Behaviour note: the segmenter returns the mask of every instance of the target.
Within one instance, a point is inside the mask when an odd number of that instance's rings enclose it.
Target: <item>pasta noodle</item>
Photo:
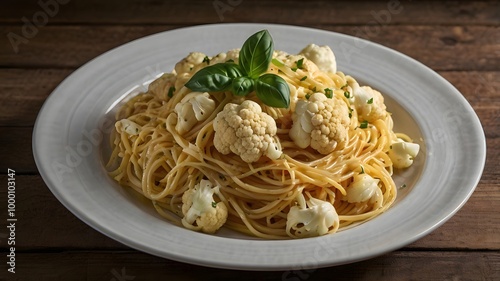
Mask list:
[[[112,151],[107,166],[110,176],[122,186],[131,188],[151,201],[158,213],[174,223],[185,215],[183,195],[198,186],[202,180],[207,180],[215,187],[213,204],[223,204],[227,209],[227,217],[224,226],[242,233],[268,239],[296,238],[321,235],[348,228],[375,217],[388,209],[396,198],[397,189],[392,178],[394,161],[389,152],[395,142],[412,142],[406,135],[393,133],[393,121],[390,113],[384,110],[382,118],[366,122],[353,102],[353,96],[360,87],[354,78],[338,71],[334,73],[322,71],[310,60],[301,55],[290,55],[283,52],[274,52],[273,61],[265,73],[272,73],[286,80],[290,90],[290,106],[286,108],[276,108],[264,104],[253,91],[244,97],[234,95],[228,90],[208,94],[207,98],[213,100],[213,111],[201,121],[196,121],[188,131],[182,133],[176,128],[180,113],[177,107],[192,91],[184,85],[197,72],[207,66],[237,58],[238,49],[210,58],[204,54],[193,53],[177,64],[173,72],[165,74],[150,85],[148,91],[132,98],[118,110],[116,128],[111,138]],[[265,155],[250,164],[235,153],[226,154],[219,152],[214,142],[217,133],[213,124],[228,103],[240,104],[245,100],[251,100],[259,104],[263,112],[273,118],[276,124],[275,141],[282,153],[278,159],[271,159]],[[333,97],[349,109],[350,121],[347,127],[347,138],[343,145],[338,145],[329,153],[323,154],[310,147],[300,148],[290,135],[295,111],[299,101],[307,102],[311,94],[329,89]],[[326,223],[326,231],[299,229],[310,221],[304,221],[292,227],[288,220],[294,206],[298,210],[320,210],[312,205],[327,202],[336,212],[335,223]],[[368,176],[376,182],[375,189],[365,190],[363,194],[372,193],[368,200],[348,200],[354,184],[361,176]],[[304,67],[293,69],[299,59],[303,59]]]

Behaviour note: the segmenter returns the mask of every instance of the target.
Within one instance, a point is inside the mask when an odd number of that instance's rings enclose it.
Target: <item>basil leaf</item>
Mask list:
[[[255,79],[256,78],[267,70],[272,58],[273,52],[273,41],[270,34],[267,30],[263,30],[256,33],[247,39],[244,43],[240,51],[239,56],[239,64],[242,68],[247,76]]]
[[[229,88],[234,78],[242,76],[242,71],[238,65],[233,63],[218,63],[201,69],[193,75],[189,81],[184,85],[193,91],[208,92],[223,91]]]
[[[231,91],[232,91],[234,95],[241,96],[245,96],[251,92],[254,88],[254,80],[248,77],[242,76],[244,77],[238,77],[234,79],[233,80],[231,86]]]
[[[256,82],[255,87],[257,97],[265,104],[272,107],[283,108],[288,108],[290,104],[290,90],[288,85],[284,79],[277,75],[268,73],[270,74],[265,74],[259,77]]]

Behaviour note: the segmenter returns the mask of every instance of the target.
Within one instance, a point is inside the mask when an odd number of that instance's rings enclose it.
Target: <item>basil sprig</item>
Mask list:
[[[262,75],[267,69],[272,59],[273,51],[273,40],[267,30],[262,30],[249,37],[244,43],[240,51],[238,65],[232,62],[218,63],[201,69],[184,85],[193,91],[214,92],[230,90],[234,94],[240,96],[245,96],[254,90],[259,99],[266,105],[279,108],[288,108],[290,104],[290,90],[288,85],[284,79],[277,75],[269,73]]]
[[[188,88],[194,91],[212,92],[217,91],[223,91],[229,89],[234,79],[243,76],[243,72],[237,64],[233,63],[219,63],[214,65],[203,68],[196,73],[185,85]]]

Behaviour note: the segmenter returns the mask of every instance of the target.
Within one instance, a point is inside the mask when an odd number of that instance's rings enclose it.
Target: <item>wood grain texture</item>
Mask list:
[[[430,251],[412,252],[403,251],[390,253],[376,258],[351,264],[325,268],[313,269],[294,268],[284,271],[250,271],[222,270],[167,260],[141,253],[125,251],[115,252],[80,252],[64,251],[53,253],[19,253],[17,259],[16,275],[11,275],[5,271],[0,271],[0,277],[9,280],[35,281],[42,280],[83,280],[156,280],[160,279],[171,280],[285,280],[291,281],[300,280],[382,280],[386,281],[415,280],[498,280],[500,276],[500,253],[496,252],[481,251],[467,252],[434,252]]]
[[[32,174],[37,172],[37,171],[32,152],[32,127],[0,127],[0,174],[7,174],[7,168],[13,168],[17,173]]]
[[[379,26],[359,26],[311,25],[322,29],[360,37],[383,45],[403,53],[438,71],[447,70],[474,70],[491,71],[500,70],[500,51],[498,47],[499,29],[491,26]],[[162,26],[85,26],[78,25],[74,26],[46,26],[40,29],[36,36],[15,48],[10,43],[0,45],[0,67],[23,68],[27,67],[48,68],[76,68],[109,50],[120,45],[145,36],[179,27],[174,25]],[[0,33],[7,34],[22,27],[16,25],[0,26]],[[340,59],[343,55],[344,50],[334,50]],[[343,56],[352,55],[352,50]],[[356,52],[363,51],[357,47]],[[187,52],[196,50],[192,48]]]
[[[330,1],[326,0],[316,1],[287,0],[271,1],[259,0],[245,1],[241,0],[221,1],[206,1],[200,0],[178,1],[173,0],[167,1],[142,1],[138,0],[128,1],[113,0],[109,1],[76,1],[59,0],[61,4],[49,9],[49,15],[48,24],[114,24],[118,23],[140,25],[163,24],[189,24],[187,25],[224,22],[270,22],[299,25],[334,24],[340,25],[357,24],[421,24],[428,25],[451,24],[475,24],[490,25],[498,22],[498,1],[476,1],[472,3],[465,1],[412,1],[408,0],[368,1]],[[37,2],[9,0],[4,2],[3,6],[0,10],[0,22],[9,23],[23,23],[22,18],[32,19],[36,13],[45,9]]]
[[[0,104],[0,126],[11,127],[18,127],[33,126],[39,111],[50,93],[73,71],[68,69],[18,69],[8,68],[6,69],[0,69]]]

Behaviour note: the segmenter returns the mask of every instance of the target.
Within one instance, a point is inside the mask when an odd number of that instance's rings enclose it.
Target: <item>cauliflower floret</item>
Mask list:
[[[398,138],[397,142],[392,143],[390,150],[389,149],[388,154],[393,163],[394,168],[407,168],[413,164],[413,160],[418,154],[420,148],[418,144],[404,141],[404,140]]]
[[[354,105],[358,114],[358,119],[367,121],[371,123],[379,119],[385,118],[387,113],[386,109],[386,105],[384,103],[384,99],[381,93],[367,86],[360,87],[358,83],[353,83],[352,87],[353,91],[354,101]]]
[[[240,156],[244,162],[250,163],[259,160],[261,156],[265,155],[271,159],[276,159],[280,157],[282,153],[280,145],[275,138],[277,132],[277,128],[274,118],[263,112],[259,104],[250,100],[245,100],[239,105],[233,103],[229,103],[224,107],[223,111],[219,112],[213,123],[215,133],[214,140],[214,146],[221,154],[228,154],[232,152]]]
[[[152,82],[151,83],[148,88],[148,91],[152,93],[158,97],[164,100],[168,100],[170,97],[168,97],[169,92],[170,88],[175,86],[174,85],[176,80],[176,75],[173,73],[164,73],[164,74],[157,79],[156,79]]]
[[[174,68],[175,69],[175,73],[179,75],[185,73],[192,71],[194,67],[202,63],[206,56],[204,53],[196,52],[191,52],[188,56],[177,63]]]
[[[226,60],[227,54],[223,52],[224,53],[220,53],[215,56],[210,58],[209,60],[209,64],[211,65],[219,63],[223,63],[227,61]]]
[[[193,92],[186,95],[180,102],[176,104],[174,110],[177,115],[177,123],[175,127],[178,133],[182,135],[190,130],[197,122],[206,120],[213,112],[215,109],[215,101],[211,99],[209,94],[206,92],[203,93],[199,92]]]
[[[335,97],[331,98],[327,98],[325,94],[321,93],[314,93],[307,101],[301,100],[297,101],[296,109],[292,116],[293,122],[289,135],[296,145],[304,149],[309,145],[323,155],[331,152],[340,144],[344,144],[348,137],[348,130],[350,122],[349,111],[346,103]]]
[[[295,143],[295,144],[301,148],[305,148],[309,146],[311,142],[311,138],[310,134],[314,127],[311,122],[311,120],[314,115],[313,113],[307,110],[308,102],[303,100],[299,100],[296,104],[295,111],[292,116],[293,124],[291,130],[289,131],[289,135]]]
[[[230,50],[226,53],[221,53],[217,55],[210,59],[210,65],[216,64],[219,63],[224,63],[229,61],[233,61],[234,63],[238,63],[240,49],[233,49],[231,50]]]
[[[226,62],[227,60],[231,60],[235,63],[238,64],[239,60],[240,47],[235,49],[229,50],[226,55]]]
[[[381,205],[383,198],[382,190],[378,187],[379,179],[375,179],[369,175],[365,173],[362,174],[358,174],[353,177],[353,181],[346,190],[346,198],[349,203],[357,203],[364,202],[368,200],[372,203],[378,202]]]
[[[304,48],[299,54],[303,55],[309,60],[316,64],[321,71],[329,73],[336,73],[337,69],[336,60],[333,52],[329,46],[319,46],[314,44],[310,44]]]
[[[115,127],[118,133],[126,132],[129,135],[138,135],[140,132],[142,128],[141,126],[134,122],[128,119],[121,119],[115,123]]]
[[[218,187],[213,188],[212,183],[208,180],[202,180],[191,189],[189,189],[182,195],[182,212],[184,216],[182,219],[183,226],[190,229],[207,233],[214,233],[227,221],[228,211],[226,205],[222,202],[215,202],[213,196]]]
[[[306,71],[313,73],[319,70],[318,66],[312,61],[306,58],[304,55],[300,54],[296,55],[292,55],[286,52],[282,51],[275,51],[273,55],[273,59],[274,58],[291,68],[298,68],[298,64],[300,60],[301,67],[300,68]]]
[[[314,198],[310,198],[306,203],[303,195],[301,193],[297,199],[299,205],[291,207],[287,216],[286,232],[291,237],[296,238],[300,238],[320,236],[326,234],[330,231],[336,231],[339,226],[339,217],[334,207],[331,203]]]

